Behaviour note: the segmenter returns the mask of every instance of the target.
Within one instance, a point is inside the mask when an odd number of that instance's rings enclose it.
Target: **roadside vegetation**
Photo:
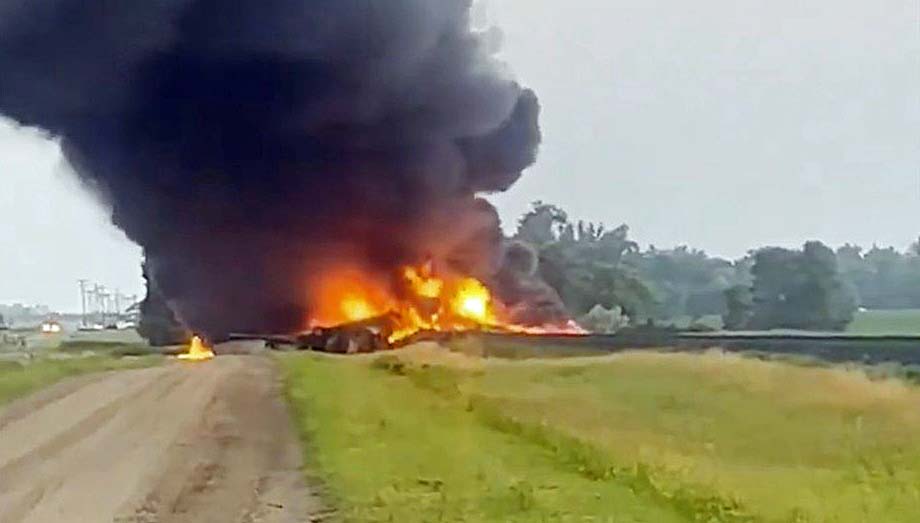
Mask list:
[[[143,343],[127,341],[104,341],[84,340],[79,339],[65,341],[60,344],[57,351],[62,354],[81,355],[88,356],[101,355],[114,357],[135,356],[150,356],[160,353],[160,350]]]
[[[920,389],[901,381],[870,378],[863,372],[838,368],[806,367],[712,353],[702,355],[637,353],[614,356],[518,362],[486,360],[427,347],[379,356],[345,359],[309,354],[282,357],[287,392],[302,436],[311,448],[309,470],[317,471],[343,521],[481,521],[812,522],[915,521],[920,502]]]
[[[59,381],[68,377],[95,372],[145,367],[159,363],[162,358],[143,351],[142,347],[130,344],[112,343],[95,343],[81,341],[71,345],[66,342],[57,350],[45,351],[26,357],[7,354],[5,358],[0,358],[0,406],[12,400]]]

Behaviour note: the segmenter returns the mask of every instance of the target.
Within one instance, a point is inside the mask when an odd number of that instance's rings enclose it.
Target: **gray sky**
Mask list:
[[[109,223],[108,214],[80,185],[70,173],[56,144],[33,130],[17,129],[8,121],[0,121],[0,173],[3,183],[0,193],[0,303],[24,302],[46,304],[57,310],[78,311],[81,305],[77,279],[87,278],[127,294],[144,294],[140,268],[141,250]]]
[[[523,82],[537,90],[542,100],[545,142],[538,163],[509,194],[494,198],[509,225],[537,198],[559,204],[574,217],[630,226],[638,242],[663,247],[686,243],[731,258],[764,244],[795,245],[812,238],[836,245],[848,241],[906,246],[920,231],[920,0],[550,0],[486,0],[488,19],[505,32],[503,56]],[[139,250],[107,223],[106,215],[66,173],[56,147],[37,134],[0,122],[0,219],[0,301],[42,302],[59,309],[76,310],[80,302],[75,280],[84,276],[128,292],[140,292]]]

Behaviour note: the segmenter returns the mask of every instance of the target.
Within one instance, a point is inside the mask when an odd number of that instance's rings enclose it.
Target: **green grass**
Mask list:
[[[428,388],[395,370],[349,360],[339,360],[313,356],[285,357],[287,388],[302,433],[313,450],[311,468],[320,471],[344,522],[425,522],[429,521],[478,522],[584,521],[580,515],[618,514],[617,522],[678,522],[683,520],[672,508],[643,501],[626,480],[598,480],[583,472],[570,456],[563,458],[542,443],[522,436],[520,428],[484,413],[453,389],[445,376],[436,376]]]
[[[0,405],[71,376],[102,371],[144,367],[158,363],[160,358],[153,356],[137,358],[123,358],[105,355],[98,356],[76,357],[63,359],[43,357],[32,360],[0,360]]]
[[[72,340],[62,342],[59,346],[58,350],[65,353],[88,353],[115,356],[142,356],[159,354],[160,350],[143,343],[112,341]]]
[[[873,310],[858,312],[853,321],[847,328],[847,332],[861,334],[887,334],[920,335],[920,309],[907,309],[903,310]]]
[[[348,359],[299,354],[282,358],[288,393],[301,433],[312,449],[309,468],[321,474],[344,521],[440,521],[497,522],[501,521],[794,522],[914,522],[920,507],[920,390],[902,382],[874,380],[857,371],[803,367],[723,355],[635,354],[566,360],[515,362],[478,359],[436,350],[410,350],[390,355]]]

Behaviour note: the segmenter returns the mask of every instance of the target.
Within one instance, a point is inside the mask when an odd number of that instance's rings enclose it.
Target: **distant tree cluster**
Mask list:
[[[726,312],[723,318],[727,329],[773,329],[777,328],[819,330],[843,330],[852,320],[857,307],[855,293],[839,271],[837,258],[834,251],[819,242],[807,242],[800,251],[780,248],[765,248],[753,253],[753,263],[750,269],[752,280],[751,286],[739,285],[726,290]]]
[[[604,311],[613,311],[635,323],[684,317],[694,320],[707,315],[722,315],[725,310],[724,292],[729,288],[746,280],[747,276],[732,262],[707,256],[705,252],[682,247],[670,250],[658,250],[653,247],[644,252],[629,237],[629,228],[624,224],[610,230],[601,224],[582,221],[572,222],[565,211],[556,206],[536,201],[531,210],[519,220],[515,239],[532,245],[538,252],[538,274],[556,290],[572,314],[584,318],[583,323],[597,324]]]
[[[870,309],[897,309],[920,308],[920,242],[912,244],[907,251],[902,253],[890,247],[886,248],[874,247],[864,252],[862,248],[849,244],[839,248],[836,252],[842,274],[852,284],[859,305]]]
[[[616,308],[629,317],[644,317],[652,311],[654,299],[648,286],[642,280],[637,270],[623,263],[626,254],[638,251],[638,245],[628,238],[629,229],[624,225],[608,231],[603,225],[580,221],[571,224],[566,213],[556,206],[535,202],[532,209],[519,220],[516,239],[530,244],[538,251],[538,272],[542,279],[555,289],[571,313],[577,316],[587,315],[596,305],[611,311]]]
[[[686,317],[692,322],[706,316],[725,314],[725,291],[733,286],[747,282],[749,277],[745,269],[729,261],[708,256],[704,251],[681,246],[670,250],[660,250],[652,246],[647,251],[631,253],[626,262],[637,269],[643,281],[649,288],[654,299],[653,317],[659,319]]]
[[[679,318],[692,322],[704,317],[721,316],[724,329],[771,329],[844,330],[860,306],[875,309],[920,308],[920,241],[903,254],[892,248],[873,248],[865,253],[860,247],[846,245],[835,252],[820,242],[807,242],[801,249],[761,248],[734,262],[710,256],[703,251],[683,246],[662,251],[653,246],[644,251],[630,238],[628,225],[609,229],[602,224],[571,220],[563,208],[539,201],[519,220],[515,240],[532,245],[538,254],[537,274],[559,294],[571,314],[585,327],[598,332],[613,331],[628,323],[669,323]]]

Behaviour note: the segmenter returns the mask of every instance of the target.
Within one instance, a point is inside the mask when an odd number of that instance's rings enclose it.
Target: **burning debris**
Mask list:
[[[209,360],[215,357],[214,352],[204,344],[203,340],[198,336],[193,336],[190,342],[188,352],[178,355],[178,359],[186,361],[204,361]]]
[[[540,326],[517,325],[508,320],[513,312],[496,300],[487,286],[474,278],[457,275],[447,278],[435,276],[432,263],[419,266],[408,266],[402,269],[394,293],[387,293],[384,286],[355,270],[327,273],[328,280],[317,288],[323,290],[324,313],[322,320],[314,319],[308,332],[294,336],[243,334],[231,335],[232,339],[243,340],[262,339],[273,349],[281,345],[295,346],[300,349],[343,354],[374,352],[396,348],[420,340],[438,340],[452,334],[472,331],[539,335],[554,334],[584,334],[583,330],[572,320]]]
[[[517,83],[495,55],[494,37],[471,27],[469,0],[184,0],[165,2],[112,2],[101,0],[0,1],[0,112],[24,125],[40,127],[60,141],[65,156],[83,182],[111,209],[113,222],[145,250],[150,285],[186,328],[218,341],[234,331],[296,333],[390,314],[395,326],[385,339],[390,344],[423,329],[439,331],[508,326],[514,308],[514,323],[540,329],[543,324],[561,325],[567,320],[557,296],[532,277],[504,269],[506,248],[495,209],[479,195],[507,190],[535,160],[540,139],[538,98]]]
[[[357,322],[351,322],[331,327],[315,327],[310,332],[298,336],[292,343],[302,350],[312,350],[340,354],[347,354],[368,353],[388,350],[393,348],[389,340],[393,328],[392,318],[388,315]]]
[[[407,266],[399,271],[399,276],[388,286],[375,283],[365,275],[349,272],[347,285],[338,280],[344,276],[333,273],[330,280],[317,287],[325,290],[320,302],[326,305],[323,315],[313,320],[311,327],[328,327],[374,319],[387,324],[386,339],[391,345],[420,331],[457,331],[499,324],[491,294],[484,284],[474,278],[456,275],[448,278],[435,277],[431,262],[420,266]]]
[[[551,332],[570,332],[578,328],[573,322],[547,326],[516,325],[508,320],[510,313],[500,302],[493,298],[491,290],[482,282],[472,277],[456,274],[445,276],[437,276],[432,261],[420,266],[407,266],[401,269],[394,283],[389,286],[374,283],[368,276],[351,270],[341,274],[332,273],[329,280],[317,287],[324,291],[320,302],[326,305],[323,316],[313,320],[312,328],[328,328],[341,325],[357,328],[366,328],[365,322],[380,326],[373,334],[381,337],[390,345],[397,344],[420,332],[460,332],[472,330],[487,330],[536,333]]]

